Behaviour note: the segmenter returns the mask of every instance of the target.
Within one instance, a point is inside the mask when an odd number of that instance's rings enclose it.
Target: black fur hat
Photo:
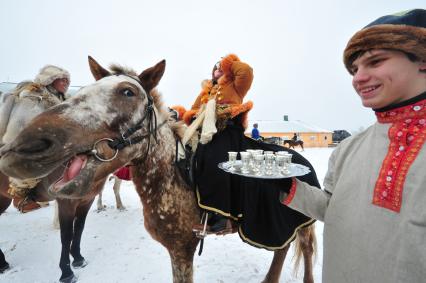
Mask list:
[[[426,61],[426,10],[422,9],[415,9],[393,15],[389,15],[381,17],[371,23],[355,34],[349,41],[345,49],[343,58],[345,66],[350,73],[352,63],[357,53],[373,49],[391,49],[401,51],[415,55],[418,59]]]

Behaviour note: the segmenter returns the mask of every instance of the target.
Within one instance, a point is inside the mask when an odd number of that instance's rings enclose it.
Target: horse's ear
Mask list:
[[[147,93],[148,93],[154,88],[157,86],[163,75],[165,70],[166,61],[162,60],[154,66],[149,68],[145,70],[138,76],[140,80],[142,85]]]
[[[88,56],[88,59],[91,72],[94,77],[96,81],[101,79],[104,77],[111,75],[110,72],[105,69],[90,56]]]

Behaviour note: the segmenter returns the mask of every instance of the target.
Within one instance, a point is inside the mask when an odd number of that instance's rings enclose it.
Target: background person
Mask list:
[[[41,69],[37,75],[34,80],[35,83],[40,85],[44,87],[52,94],[62,101],[66,99],[65,95],[69,87],[70,83],[70,76],[69,72],[62,68],[57,66],[51,65],[46,65]]]
[[[258,129],[258,125],[256,122],[254,125],[253,123],[253,128],[251,133],[251,137],[255,140],[257,140],[261,139],[260,134]]]
[[[18,97],[22,97],[26,95],[32,95],[42,97],[51,101],[52,106],[60,103],[65,100],[67,91],[70,83],[70,75],[68,71],[60,67],[52,65],[47,65],[40,69],[33,82],[29,81],[23,82],[18,85],[14,92]],[[20,180],[9,177],[10,185],[9,193],[14,196],[13,199],[13,205],[22,212],[28,212],[49,204],[47,202],[35,202],[30,198],[26,197],[34,187],[38,184],[39,180],[35,179],[27,180]],[[19,132],[26,124],[19,119],[19,121],[10,121],[6,128],[8,129],[2,137],[3,142],[9,142],[13,140]],[[27,120],[31,120],[32,116],[30,112],[26,117]]]

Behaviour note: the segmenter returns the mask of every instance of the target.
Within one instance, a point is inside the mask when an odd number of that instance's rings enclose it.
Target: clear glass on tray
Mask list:
[[[237,154],[239,153],[230,151],[229,153],[228,151],[228,159],[230,166],[228,170],[231,171],[235,171],[235,167],[234,166],[236,162],[237,158]]]
[[[275,154],[274,156],[273,152],[266,152],[268,153],[264,154],[265,158],[265,174],[267,175],[271,175],[275,172],[273,172],[274,166]]]
[[[242,164],[241,171],[243,174],[247,174],[250,173],[250,165],[249,167],[250,161],[250,153],[245,151],[241,152],[240,151],[240,155]]]
[[[288,178],[294,176],[302,176],[309,173],[310,169],[304,165],[292,163],[292,155],[286,151],[278,151],[276,152],[253,149],[247,149],[246,151],[236,152],[228,151],[228,162],[223,162],[218,165],[221,169],[227,172],[248,177],[263,178],[269,179]],[[241,160],[237,159],[239,153]]]
[[[264,159],[264,155],[262,154],[255,154],[254,158],[254,162],[253,171],[255,175],[262,175],[262,170]]]

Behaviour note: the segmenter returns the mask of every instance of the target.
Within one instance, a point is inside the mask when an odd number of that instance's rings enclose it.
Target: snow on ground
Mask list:
[[[112,187],[113,182],[108,182],[104,191],[104,202],[107,206],[107,211],[97,213],[95,202],[87,218],[86,227],[83,233],[81,248],[82,254],[89,263],[85,268],[73,270],[81,283],[104,282],[172,282],[171,265],[167,251],[146,232],[143,223],[141,204],[131,182],[123,182],[121,193],[124,204],[128,210],[122,211],[116,210]],[[11,267],[6,273],[0,275],[0,282],[26,283],[31,282],[57,282],[60,276],[59,261],[61,245],[59,231],[54,229],[52,223],[54,206],[52,202],[50,206],[23,215],[11,206],[0,218],[0,244]],[[233,282],[261,282],[267,272],[273,253],[262,249],[255,248],[242,242],[237,234],[223,236],[210,236],[206,238],[202,256],[194,255],[194,281],[208,283]],[[327,162],[333,148],[307,148],[302,154],[313,164],[321,184],[327,169]],[[293,273],[291,259],[294,251],[290,249],[285,262],[280,282],[303,282],[303,267],[296,277]],[[318,245],[318,255],[314,268],[314,282],[321,282],[322,254],[322,238],[323,224],[317,221],[316,226]]]

